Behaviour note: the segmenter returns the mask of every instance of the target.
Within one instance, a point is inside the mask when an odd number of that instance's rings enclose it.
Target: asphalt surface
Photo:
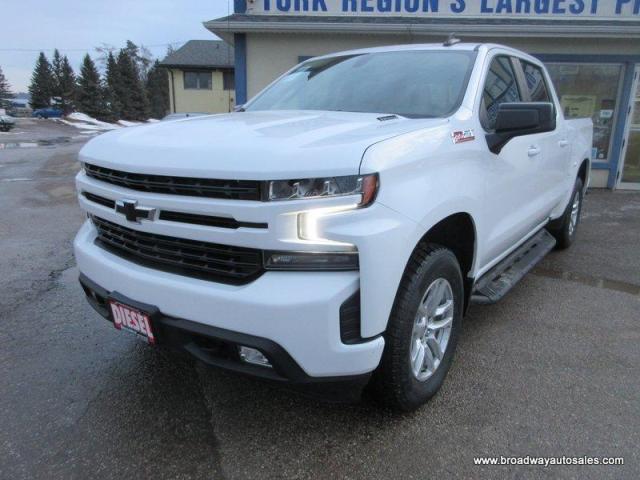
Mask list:
[[[56,139],[53,144],[0,150],[0,478],[197,478],[226,479],[259,478],[630,478],[640,478],[640,314],[640,193],[592,191],[587,197],[577,243],[568,252],[553,252],[497,306],[473,307],[466,318],[454,365],[441,392],[427,405],[413,414],[401,415],[381,409],[369,398],[356,405],[334,405],[311,400],[261,382],[208,368],[186,356],[154,348],[116,330],[89,308],[79,287],[72,252],[72,238],[84,218],[74,197],[73,176],[78,167],[75,158],[84,140],[73,128],[48,122],[22,121],[16,133],[0,135],[0,144]],[[474,465],[473,457],[482,456],[624,456],[625,466],[504,467]]]

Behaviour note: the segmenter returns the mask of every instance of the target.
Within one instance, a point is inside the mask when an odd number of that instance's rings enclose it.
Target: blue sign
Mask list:
[[[586,18],[609,18],[628,19],[640,16],[640,0],[256,0],[248,4],[247,13],[259,14],[292,15],[300,14],[307,15],[352,15],[357,14],[386,16],[390,15],[403,16],[447,16],[451,17],[462,16],[475,17],[498,16],[517,17]]]

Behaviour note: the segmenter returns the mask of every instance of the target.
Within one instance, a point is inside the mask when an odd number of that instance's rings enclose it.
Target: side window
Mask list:
[[[184,79],[184,89],[205,89],[212,90],[212,72],[185,71],[183,79]]]
[[[191,72],[185,71],[183,75],[184,75],[184,88],[187,89],[197,89],[198,87],[198,73],[196,72]]]
[[[529,94],[532,102],[550,102],[552,101],[547,89],[543,73],[541,68],[528,62],[522,61],[522,64]]]
[[[494,130],[499,105],[503,103],[518,102],[523,101],[519,90],[515,72],[509,58],[504,56],[500,56],[493,59],[487,76],[483,93],[481,109],[481,121],[484,128],[488,130]]]

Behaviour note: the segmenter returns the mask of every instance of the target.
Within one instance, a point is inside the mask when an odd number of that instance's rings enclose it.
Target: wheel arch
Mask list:
[[[577,176],[582,180],[584,191],[587,188],[590,176],[590,159],[584,158],[578,170]]]
[[[471,274],[474,270],[474,266],[477,256],[477,232],[476,223],[472,215],[467,212],[458,212],[449,215],[439,221],[429,228],[418,241],[414,247],[414,251],[421,243],[432,243],[442,246],[451,250],[457,259],[462,273],[465,292],[465,298],[464,313],[467,310],[473,286],[474,280]]]

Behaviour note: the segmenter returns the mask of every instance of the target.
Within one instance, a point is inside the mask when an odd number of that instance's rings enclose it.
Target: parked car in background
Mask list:
[[[0,131],[3,132],[7,132],[11,130],[15,125],[15,121],[11,116],[7,115],[0,114]]]
[[[28,99],[19,98],[9,99],[9,106],[7,110],[8,114],[14,117],[30,117],[32,113],[32,110],[29,106]]]
[[[75,239],[75,254],[83,287],[92,306],[118,329],[135,332],[149,342],[182,348],[208,364],[291,384],[331,383],[333,392],[369,383],[384,402],[401,410],[414,410],[438,392],[450,368],[466,310],[471,303],[488,304],[498,301],[553,248],[567,249],[576,238],[584,195],[589,179],[593,124],[590,118],[566,120],[546,68],[538,59],[517,50],[493,44],[462,44],[450,40],[443,44],[396,46],[352,51],[310,59],[288,72],[243,107],[242,112],[116,130],[94,138],[79,153],[83,168],[76,179],[80,202],[89,217]]]
[[[45,108],[37,109],[33,111],[31,116],[35,118],[42,118],[46,119],[49,118],[60,118],[63,114],[62,110],[56,108],[50,107]]]

